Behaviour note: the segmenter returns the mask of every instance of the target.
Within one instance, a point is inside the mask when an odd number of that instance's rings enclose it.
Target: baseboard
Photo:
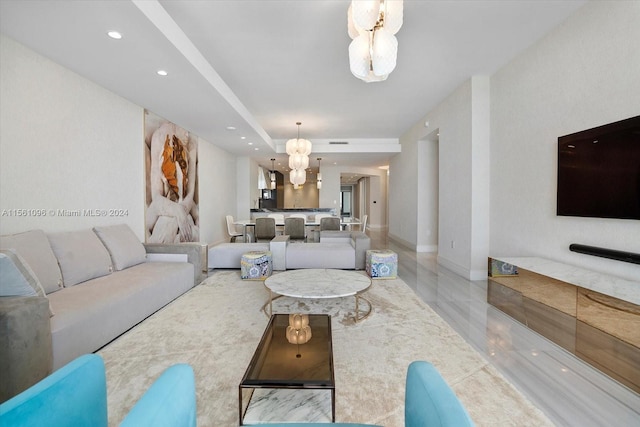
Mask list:
[[[378,224],[373,224],[369,223],[368,225],[367,223],[367,229],[379,231],[377,230],[384,230],[388,228],[386,225]]]
[[[388,234],[388,238],[414,251],[416,251],[416,244],[407,241],[389,232]]]
[[[441,256],[437,256],[437,263],[458,275],[468,280],[472,281],[485,280],[487,277],[487,269],[471,270],[461,266],[460,265]]]
[[[438,246],[436,245],[418,245],[416,248],[416,252],[421,252],[434,253],[438,252]]]
[[[468,280],[474,281],[478,281],[487,279],[488,275],[487,269],[485,268],[486,269],[475,270],[471,270],[470,273],[470,279]]]
[[[470,275],[469,274],[469,270],[445,258],[438,254],[437,259],[437,263],[458,275],[459,275],[469,280]]]

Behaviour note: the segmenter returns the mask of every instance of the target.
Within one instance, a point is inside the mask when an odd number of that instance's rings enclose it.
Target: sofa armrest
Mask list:
[[[354,248],[355,252],[355,269],[360,270],[365,269],[366,257],[366,251],[370,249],[370,245],[371,245],[369,236],[362,232],[357,231],[355,232],[351,232],[351,243]]]
[[[51,373],[53,360],[49,305],[47,298],[36,296],[26,297],[0,297],[0,378],[0,403],[27,389]]]
[[[203,243],[195,242],[190,242],[188,243],[162,244],[163,243],[145,243],[144,246],[147,253],[151,254],[155,253],[160,254],[186,254],[188,262],[194,265],[194,286],[202,282],[207,277],[208,271],[208,245]]]

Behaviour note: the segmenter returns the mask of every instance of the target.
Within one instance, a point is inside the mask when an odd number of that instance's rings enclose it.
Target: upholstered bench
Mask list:
[[[240,269],[241,265],[241,258],[244,253],[251,251],[269,251],[270,247],[269,243],[222,243],[217,245],[210,247],[208,251],[208,267],[214,269]]]
[[[273,273],[272,255],[270,251],[249,251],[251,252],[244,253],[241,258],[241,279],[246,280],[263,280],[269,277]]]
[[[366,271],[372,279],[387,279],[396,278],[397,274],[397,254],[390,250],[366,250]]]

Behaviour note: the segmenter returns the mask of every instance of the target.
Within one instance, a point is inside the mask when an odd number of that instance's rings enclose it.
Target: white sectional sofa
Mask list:
[[[274,260],[274,269],[280,269],[275,266],[282,265],[283,269],[325,268],[348,269],[365,269],[366,252],[370,247],[370,238],[363,232],[336,231],[324,236],[319,243],[286,242],[286,247],[283,260]],[[246,252],[258,250],[271,250],[274,254],[281,253],[273,246],[282,244],[280,236],[269,243],[223,243],[210,247],[208,253],[208,267],[214,269],[218,268],[239,269],[242,255]]]
[[[4,253],[15,254],[14,259],[40,291],[34,296],[21,296],[14,291],[12,297],[3,292],[0,302],[0,362],[0,373],[3,380],[14,376],[12,388],[23,388],[21,372],[33,370],[33,362],[39,365],[38,370],[55,370],[82,354],[94,352],[190,289],[202,279],[202,245],[198,243],[170,245],[149,245],[150,252],[182,253],[187,262],[149,262],[145,247],[125,224],[77,231],[47,234],[40,230],[33,230],[14,235],[0,237],[0,245]],[[44,357],[32,353],[39,352],[50,354]],[[51,312],[46,315],[42,314],[43,307]],[[45,297],[48,304],[41,304]]]

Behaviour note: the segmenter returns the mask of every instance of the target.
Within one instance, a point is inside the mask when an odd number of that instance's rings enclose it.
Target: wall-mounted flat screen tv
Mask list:
[[[558,137],[557,215],[568,216],[631,219],[640,220],[640,115],[628,119],[564,136]]]

